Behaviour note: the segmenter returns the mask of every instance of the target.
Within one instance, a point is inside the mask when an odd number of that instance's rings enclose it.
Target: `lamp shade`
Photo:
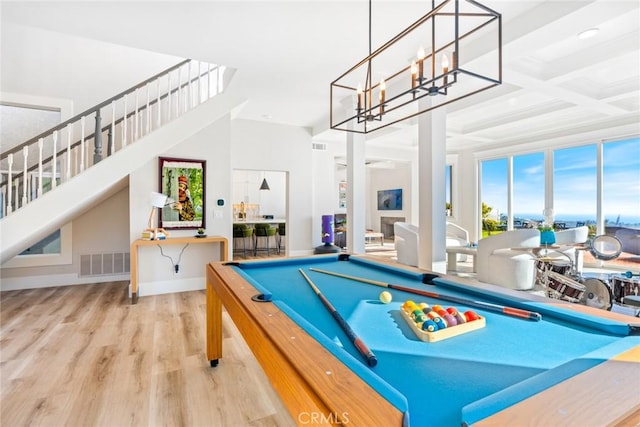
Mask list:
[[[168,196],[165,195],[161,193],[155,192],[151,192],[150,197],[150,204],[154,207],[160,208],[164,207]]]
[[[260,190],[270,190],[270,188],[266,180],[266,178],[263,178],[262,185],[261,183]]]

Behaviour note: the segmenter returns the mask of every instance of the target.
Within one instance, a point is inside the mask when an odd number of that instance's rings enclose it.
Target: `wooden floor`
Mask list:
[[[108,283],[5,292],[0,293],[0,426],[291,426],[295,425],[229,317],[224,313],[224,355],[217,368],[210,368],[205,355],[205,292],[199,291],[140,297],[137,305],[131,305],[127,296],[128,281]]]

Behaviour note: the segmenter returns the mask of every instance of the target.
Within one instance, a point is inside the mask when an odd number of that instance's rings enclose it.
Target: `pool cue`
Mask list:
[[[334,272],[317,269],[312,267],[310,270],[326,274],[344,278],[365,283],[383,287],[407,292],[461,304],[511,316],[535,321],[539,321],[543,318],[540,313],[530,311],[486,302],[466,299],[448,295],[444,295],[432,292],[421,290],[369,279],[352,276]]]
[[[332,315],[363,357],[366,359],[368,365],[372,367],[377,364],[377,359],[373,352],[368,348],[361,338],[358,337],[346,321],[338,312],[301,268],[299,271],[303,276],[319,298]]]

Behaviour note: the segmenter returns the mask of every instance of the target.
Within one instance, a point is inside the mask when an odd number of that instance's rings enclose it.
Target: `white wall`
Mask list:
[[[313,199],[312,188],[313,177],[312,172],[311,137],[306,129],[290,126],[244,120],[233,120],[231,127],[231,169],[269,170],[286,172],[288,177],[287,188],[288,205],[286,209],[288,243],[287,248],[289,255],[305,255],[311,253],[313,248],[311,231],[313,222],[312,203]]]
[[[183,58],[68,35],[61,33],[23,26],[4,21],[0,28],[0,86],[4,92],[58,99],[67,99],[72,101],[75,115],[141,82],[155,74],[180,62]]]

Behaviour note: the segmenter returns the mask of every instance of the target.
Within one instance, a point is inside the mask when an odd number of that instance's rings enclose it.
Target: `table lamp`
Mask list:
[[[144,230],[143,237],[148,237],[152,240],[165,238],[168,234],[164,228],[154,227],[154,220],[157,207],[158,208],[163,208],[169,197],[161,193],[155,192],[151,192],[150,197],[150,203],[152,206],[148,222],[148,228]],[[158,234],[162,232],[162,235]]]

